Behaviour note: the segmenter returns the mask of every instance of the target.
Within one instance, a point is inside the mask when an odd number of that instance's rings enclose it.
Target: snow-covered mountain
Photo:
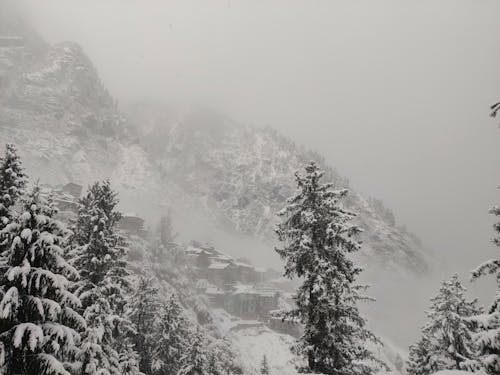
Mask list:
[[[14,43],[0,41],[0,143],[16,142],[30,176],[54,184],[72,181],[87,184],[96,179],[110,178],[121,194],[125,206],[131,207],[147,218],[150,213],[146,207],[180,206],[224,233],[242,234],[267,244],[267,249],[272,249],[273,229],[277,212],[294,190],[294,174],[306,161],[315,160],[326,170],[325,181],[331,180],[339,187],[348,187],[348,181],[327,164],[320,155],[306,150],[271,129],[245,126],[210,110],[175,111],[147,103],[127,109],[128,119],[121,113],[115,101],[103,85],[93,64],[77,44],[68,42],[50,46],[20,27],[0,30],[7,36],[22,37]],[[377,201],[352,190],[348,204],[359,213],[359,221],[364,230],[363,258],[367,262],[376,262],[389,269],[411,270],[418,273],[428,269],[427,255],[418,239],[395,223],[394,215]]]
[[[275,238],[273,230],[276,222],[276,214],[283,206],[287,198],[292,195],[295,188],[294,173],[311,160],[317,161],[325,171],[324,181],[332,181],[338,188],[349,187],[348,179],[343,177],[318,154],[304,149],[270,128],[259,128],[240,124],[224,116],[209,110],[188,111],[176,116],[161,107],[143,103],[132,108],[129,115],[130,121],[137,126],[141,143],[150,153],[151,161],[160,172],[162,185],[176,185],[176,189],[184,192],[193,206],[224,228],[247,234],[265,241],[271,241]],[[351,193],[347,204],[359,213],[358,221],[364,230],[364,242],[363,255],[366,260],[376,260],[385,267],[410,269],[419,273],[427,269],[427,256],[418,238],[396,223],[393,213],[382,205],[380,201],[369,198],[351,189]]]

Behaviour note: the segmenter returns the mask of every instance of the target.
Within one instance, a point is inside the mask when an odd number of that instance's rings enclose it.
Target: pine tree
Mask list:
[[[270,373],[269,367],[266,354],[265,356],[264,354],[261,364],[260,373],[264,375],[269,375]]]
[[[11,209],[21,195],[26,184],[26,175],[24,174],[20,159],[17,154],[17,150],[13,144],[7,144],[4,158],[0,158],[0,232],[12,219],[12,214]],[[4,242],[0,236],[0,243]]]
[[[121,374],[126,369],[131,372],[130,363],[120,361],[131,355],[129,339],[135,329],[125,315],[127,293],[130,289],[126,257],[126,244],[115,228],[121,217],[120,213],[116,211],[117,195],[111,188],[109,181],[92,184],[85,196],[80,199],[78,216],[73,230],[74,234],[72,238],[74,248],[71,253],[75,267],[80,270],[81,279],[78,284],[77,293],[83,302],[84,314],[88,327],[83,339],[83,353],[81,373],[91,375],[103,370],[113,374]]]
[[[468,361],[475,359],[475,349],[472,336],[475,324],[469,318],[477,314],[481,311],[477,304],[477,300],[467,301],[465,297],[466,290],[463,286],[457,274],[448,281],[443,281],[438,294],[431,299],[431,306],[427,314],[429,321],[422,329],[423,339],[413,350],[412,367],[414,371],[413,375],[429,374],[437,370],[460,370]]]
[[[300,277],[303,281],[297,292],[296,308],[286,313],[284,317],[298,320],[304,324],[304,333],[293,350],[306,358],[309,372],[342,375],[372,374],[378,360],[363,344],[368,341],[379,343],[378,339],[365,328],[365,321],[359,314],[357,301],[368,299],[361,294],[366,287],[355,284],[356,278],[362,270],[349,258],[349,254],[360,250],[360,243],[353,238],[362,231],[350,222],[356,215],[343,208],[340,201],[347,196],[347,190],[333,191],[332,184],[321,184],[320,180],[323,174],[313,161],[305,167],[306,174],[302,176],[296,173],[299,192],[288,200],[288,204],[279,214],[282,220],[277,229],[279,240],[283,242],[284,246],[275,250],[285,261],[285,277]]]
[[[477,361],[468,363],[467,368],[473,369],[484,368],[488,374],[500,374],[500,256],[494,259],[488,260],[472,271],[472,281],[487,275],[495,275],[497,288],[494,300],[489,309],[486,313],[478,315],[473,319],[479,328],[476,343],[479,349],[479,357]],[[496,246],[500,246],[500,222],[496,222],[493,227],[497,235],[491,240]],[[490,209],[490,213],[500,217],[500,206],[495,206]]]
[[[77,331],[84,328],[85,322],[77,311],[81,304],[79,299],[70,290],[72,279],[78,277],[78,272],[65,261],[64,256],[66,232],[62,224],[54,219],[56,211],[52,203],[41,196],[39,187],[35,186],[22,203],[22,213],[7,225],[2,231],[9,243],[7,264],[8,268],[2,278],[3,297],[0,303],[0,357],[1,373],[31,375],[70,375],[63,365],[71,367],[72,363],[64,363],[76,355],[79,336]]]

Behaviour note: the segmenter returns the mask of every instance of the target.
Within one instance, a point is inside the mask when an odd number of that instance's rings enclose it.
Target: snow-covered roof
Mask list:
[[[203,250],[200,248],[196,247],[189,245],[191,246],[188,246],[185,250],[185,252],[190,253],[195,253],[197,254],[202,252]]]
[[[229,264],[231,263],[214,262],[210,264],[208,268],[211,269],[224,269],[231,265]]]
[[[124,217],[129,217],[140,218],[140,217],[137,213],[133,212],[127,212],[129,213],[125,213],[121,216]]]
[[[233,293],[231,293],[235,295],[242,294],[251,294],[269,297],[273,297],[276,293],[277,291],[273,289],[265,288],[267,289],[261,288],[256,288],[252,285],[244,284],[236,284],[234,287]]]
[[[254,268],[255,267],[246,263],[240,262],[235,262],[235,266],[236,265],[240,267],[250,268]]]

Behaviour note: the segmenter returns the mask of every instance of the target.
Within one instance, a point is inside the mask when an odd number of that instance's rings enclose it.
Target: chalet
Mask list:
[[[238,277],[238,270],[234,263],[228,262],[212,262],[206,270],[207,279],[212,283],[217,286],[227,289],[231,288],[239,278]]]
[[[236,262],[235,264],[238,272],[239,280],[243,283],[254,283],[258,281],[257,273],[254,267],[248,264],[240,262]]]
[[[205,293],[213,307],[222,307],[224,306],[225,296],[225,292],[221,289],[217,287],[210,287],[206,288]]]
[[[244,285],[239,285],[234,292],[226,295],[224,305],[224,309],[230,313],[245,319],[262,319],[267,320],[270,316],[270,312],[278,307],[279,292],[272,290],[261,290]]]
[[[126,232],[143,237],[146,235],[146,231],[144,229],[144,219],[135,214],[131,213],[129,214],[124,214],[118,223],[118,228]]]

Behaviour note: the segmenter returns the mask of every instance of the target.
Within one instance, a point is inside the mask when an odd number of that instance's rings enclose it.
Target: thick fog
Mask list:
[[[180,106],[210,106],[242,122],[273,127],[300,143],[325,155],[326,159],[351,181],[352,186],[366,194],[381,198],[395,213],[398,221],[417,234],[443,261],[441,277],[448,277],[455,269],[463,275],[496,251],[488,240],[493,234],[488,207],[500,201],[497,187],[500,183],[500,121],[489,118],[488,106],[500,99],[500,2],[496,1],[289,1],[198,1],[64,0],[24,1],[15,2],[48,42],[71,40],[80,43],[95,64],[106,85],[123,106],[144,98],[151,98]]]

